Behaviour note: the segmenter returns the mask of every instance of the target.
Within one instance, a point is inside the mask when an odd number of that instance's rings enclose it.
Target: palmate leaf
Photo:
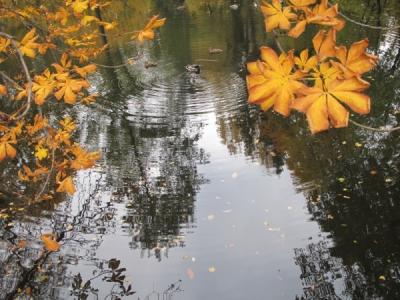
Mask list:
[[[292,108],[306,113],[311,132],[314,134],[321,131],[329,129],[329,120],[335,128],[339,128],[348,126],[349,111],[339,102],[342,102],[348,106],[354,111],[361,114],[366,114],[370,112],[370,97],[360,92],[368,88],[371,84],[355,76],[345,80],[335,79],[323,88],[313,87],[305,87],[298,90],[298,94],[305,95],[295,99]]]
[[[59,192],[63,192],[66,191],[71,195],[73,195],[74,194],[76,190],[72,181],[72,180],[71,176],[67,176],[63,181],[58,184],[60,184],[57,190],[55,191]]]
[[[164,25],[166,19],[159,19],[158,21],[158,15],[154,15],[150,20],[146,27],[138,33],[132,36],[131,39],[139,38],[138,39],[139,44],[141,44],[144,38],[145,39],[150,40],[154,39],[154,31],[151,29],[154,28],[159,27]]]
[[[320,4],[315,6],[313,9],[309,8],[303,10],[306,12],[306,18],[297,23],[296,26],[291,29],[288,34],[290,36],[296,38],[301,35],[304,31],[307,24],[317,24],[325,26],[329,26],[333,28],[338,31],[339,31],[344,27],[345,21],[341,19],[335,18],[338,13],[338,5],[337,3],[329,8],[328,7],[328,0],[322,0]]]
[[[49,69],[46,69],[42,74],[41,76],[38,75],[34,77],[33,87],[32,88],[32,92],[34,92],[35,96],[35,103],[38,105],[42,105],[47,97],[53,92],[55,82],[53,78],[54,76],[50,73]]]
[[[54,251],[59,249],[60,248],[61,248],[60,244],[56,241],[57,237],[53,234],[47,233],[48,234],[43,234],[40,238],[43,242],[47,251]]]
[[[259,74],[256,72],[254,63],[249,63],[249,69],[252,73],[246,77],[247,85],[249,93],[249,103],[255,103],[260,104],[263,110],[267,110],[274,105],[274,110],[284,116],[288,116],[290,113],[290,107],[295,97],[297,90],[305,86],[302,82],[298,81],[305,76],[306,73],[300,70],[292,73],[294,65],[293,51],[290,51],[289,54],[278,57],[275,51],[271,48],[262,46],[261,48],[261,57],[265,63],[259,62],[256,65],[259,70]]]
[[[36,57],[36,53],[34,49],[38,48],[38,44],[33,42],[39,37],[37,35],[35,38],[35,28],[33,28],[26,34],[19,45],[18,45],[22,54],[23,54],[31,58],[35,58]]]
[[[365,52],[369,44],[367,37],[363,40],[352,44],[348,52],[345,46],[342,46],[337,49],[336,56],[340,61],[340,63],[336,62],[332,62],[333,65],[341,69],[344,74],[344,78],[349,78],[353,76],[360,76],[365,73],[369,71],[376,66],[376,61],[378,60],[378,56],[372,55]]]
[[[76,80],[70,78],[66,78],[65,82],[60,82],[56,85],[61,89],[54,94],[58,101],[59,100],[64,97],[64,102],[68,103],[69,104],[75,104],[77,96],[76,93],[80,91],[84,86],[84,88],[88,88],[90,87],[90,83],[88,81],[80,79]]]
[[[292,7],[288,6],[283,9],[279,0],[273,0],[271,5],[264,0],[263,1],[264,6],[260,6],[262,12],[266,15],[265,21],[266,31],[269,32],[276,28],[286,29],[290,29],[291,25],[289,19],[297,19],[297,15],[291,12],[291,8]]]

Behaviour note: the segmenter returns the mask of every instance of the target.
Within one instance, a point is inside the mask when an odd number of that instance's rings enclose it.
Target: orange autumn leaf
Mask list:
[[[56,235],[48,233],[49,234],[43,234],[40,238],[44,243],[47,251],[53,251],[57,250],[61,248],[60,244],[55,240],[57,239]]]
[[[333,5],[328,9],[328,0],[322,0],[320,4],[316,6],[312,9],[308,7],[304,10],[306,14],[306,18],[297,23],[296,26],[291,29],[288,34],[290,36],[296,38],[301,35],[304,31],[307,24],[317,24],[325,26],[329,26],[338,31],[339,31],[344,27],[345,21],[341,19],[335,18],[338,13],[338,4]]]
[[[296,57],[294,58],[295,62],[296,65],[301,69],[305,71],[309,71],[311,69],[315,68],[318,62],[318,57],[315,55],[309,58],[309,49],[305,49],[300,53],[300,57]]]
[[[158,15],[154,15],[150,20],[146,27],[138,33],[131,37],[131,39],[139,38],[138,39],[140,45],[144,39],[150,40],[154,39],[154,31],[151,29],[158,27],[163,26],[166,19],[165,18],[163,19],[158,20]]]
[[[336,32],[334,29],[330,29],[326,35],[325,37],[326,30],[320,30],[317,34],[313,39],[313,45],[318,57],[318,61],[321,62],[325,61],[328,57],[334,57],[336,54]]]
[[[261,75],[255,74],[248,75],[246,78],[249,95],[249,103],[255,103],[260,104],[263,110],[267,110],[274,105],[274,110],[284,116],[288,116],[290,113],[290,107],[295,97],[296,91],[306,85],[298,81],[297,81],[305,76],[305,72],[298,70],[292,73],[294,65],[293,51],[290,51],[287,56],[278,57],[275,51],[271,48],[263,46],[261,48],[261,57],[264,61],[265,65],[261,63],[257,65],[260,69]]]
[[[263,1],[264,6],[260,6],[262,13],[266,15],[265,21],[266,31],[269,32],[276,28],[286,29],[290,29],[291,25],[289,19],[297,19],[297,15],[291,12],[291,6],[287,6],[282,11],[282,6],[280,0],[273,0],[271,5],[264,0]]]
[[[73,195],[74,194],[76,190],[72,181],[72,180],[71,176],[68,176],[61,182],[57,190],[55,191],[60,192],[62,192],[66,191],[71,195]]]
[[[330,63],[325,62],[321,62],[317,67],[313,68],[309,75],[313,76],[315,78],[315,82],[314,87],[317,87],[322,89],[324,85],[327,85],[332,81],[339,78],[342,78],[343,74],[341,70],[338,68],[332,67]]]
[[[54,63],[52,65],[56,70],[58,74],[62,74],[63,73],[68,72],[69,68],[71,67],[72,61],[70,60],[67,61],[68,55],[64,52],[62,56],[60,61],[61,65]]]
[[[71,160],[71,164],[70,167],[77,170],[86,169],[90,168],[94,166],[94,162],[100,158],[99,153],[101,152],[88,152],[87,150],[83,150],[83,149],[76,145],[73,148],[72,146],[72,150],[73,154],[77,157],[73,160]]]
[[[61,89],[54,94],[58,101],[59,100],[64,97],[64,102],[71,104],[75,104],[77,95],[75,93],[79,92],[83,87],[85,88],[89,88],[90,86],[89,82],[85,80],[79,79],[77,80],[69,78],[66,78],[65,82],[59,82],[57,86]]]
[[[329,128],[329,120],[335,128],[339,128],[348,126],[349,111],[339,102],[344,103],[357,113],[364,114],[369,113],[370,109],[370,97],[360,92],[371,86],[368,82],[356,77],[345,80],[334,80],[322,88],[316,87],[306,87],[298,90],[298,94],[302,94],[306,96],[296,98],[292,106],[292,108],[306,113],[311,132],[314,134]]]
[[[34,77],[33,87],[32,88],[32,92],[34,92],[35,96],[35,102],[38,106],[43,104],[45,99],[52,93],[54,89],[54,85],[55,81],[53,80],[53,76],[47,68],[42,74],[41,76],[38,75]]]
[[[9,144],[16,144],[17,142],[16,140],[12,140],[4,141],[0,140],[0,162],[2,162],[7,156],[12,159],[13,158],[16,156],[16,149]]]
[[[350,46],[348,53],[346,47],[342,46],[337,49],[336,56],[340,61],[340,63],[336,62],[332,62],[333,65],[338,67],[344,72],[345,78],[349,78],[353,76],[359,76],[369,71],[376,66],[376,61],[378,60],[378,56],[372,55],[365,52],[369,44],[367,37],[363,40],[355,43]]]
[[[20,50],[22,53],[23,54],[31,58],[35,58],[36,56],[36,52],[32,49],[36,49],[38,46],[39,45],[33,42],[39,37],[37,35],[35,38],[35,28],[32,28],[24,37],[19,45]]]

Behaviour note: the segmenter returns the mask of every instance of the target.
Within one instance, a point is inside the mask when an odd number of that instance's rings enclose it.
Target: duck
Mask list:
[[[191,64],[193,65],[189,65],[185,66],[186,70],[190,73],[192,73],[199,74],[200,72],[200,65],[196,64]]]
[[[144,64],[145,68],[154,67],[158,66],[157,65],[157,63],[155,62],[151,62],[148,61],[144,62]]]
[[[212,54],[218,54],[222,52],[222,50],[220,49],[214,49],[210,47],[209,49],[209,53]]]

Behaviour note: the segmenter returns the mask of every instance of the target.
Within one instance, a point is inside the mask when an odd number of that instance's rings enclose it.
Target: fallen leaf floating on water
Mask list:
[[[238,173],[236,172],[235,171],[232,175],[232,178],[237,178],[238,177]]]
[[[355,146],[360,147],[362,146],[362,144],[357,142],[356,141]]]
[[[210,221],[214,219],[214,215],[209,215],[208,217],[208,221],[209,219]]]
[[[215,272],[216,269],[214,267],[210,267],[212,268],[209,268],[209,272],[213,272],[211,273]]]
[[[293,208],[290,206],[288,206],[288,210],[291,210]]]
[[[387,178],[385,181],[388,183],[392,182],[392,179],[391,178]]]
[[[232,211],[233,210],[225,210],[227,211],[223,211],[221,212],[228,213]]]
[[[376,170],[372,170],[370,173],[373,175],[377,174],[377,171]]]
[[[269,223],[268,222],[264,222],[265,226],[269,226]]]
[[[195,262],[196,259],[193,257],[192,258],[192,262]]]
[[[385,276],[380,276],[379,279],[384,280],[386,280]]]
[[[194,273],[189,267],[187,272],[188,274],[190,279],[193,279],[194,277]]]
[[[182,257],[184,258],[182,259],[186,259],[190,257],[187,255]]]
[[[47,251],[53,251],[57,250],[61,247],[59,243],[56,240],[57,237],[53,234],[43,234],[40,238],[44,243]]]
[[[236,245],[232,244],[229,244],[229,247],[234,247]]]

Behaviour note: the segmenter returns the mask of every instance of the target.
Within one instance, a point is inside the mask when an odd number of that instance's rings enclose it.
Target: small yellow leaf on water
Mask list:
[[[182,259],[186,259],[190,257],[187,255],[182,257],[184,258]]]
[[[343,141],[342,144],[346,144],[346,141]]]
[[[192,279],[194,278],[194,273],[189,267],[187,272],[191,280]]]
[[[233,210],[228,210],[224,211],[221,211],[227,213],[228,213],[232,211]]]
[[[370,173],[373,175],[377,174],[377,171],[376,170],[372,170]]]
[[[362,144],[357,142],[356,141],[355,146],[360,147],[362,146]]]
[[[236,245],[232,244],[229,244],[229,247],[234,247]]]
[[[383,275],[379,277],[379,279],[384,280],[386,280],[385,275],[384,277]]]
[[[14,225],[14,223],[12,222],[11,222],[6,225],[10,227]]]
[[[387,178],[385,181],[389,183],[390,182],[392,182],[392,179],[391,178]]]
[[[255,144],[258,144],[259,143],[259,139],[256,139],[255,142]]]
[[[174,244],[175,243],[177,243],[181,240],[177,239],[173,239]]]
[[[208,220],[213,220],[214,219],[214,215],[209,215],[208,218]]]
[[[196,259],[193,257],[192,258],[192,262],[195,262]]]
[[[288,209],[291,210],[293,208],[290,206],[288,206]]]
[[[215,272],[216,269],[214,267],[210,267],[212,268],[209,268],[209,272],[213,272],[211,273]]]
[[[163,186],[166,187],[168,185],[165,183],[163,183]]]
[[[235,171],[232,175],[232,178],[237,178],[238,177],[238,173],[236,172]]]
[[[73,227],[70,223],[67,227],[67,229],[72,229]]]
[[[265,226],[269,226],[269,223],[268,222],[264,222]]]

